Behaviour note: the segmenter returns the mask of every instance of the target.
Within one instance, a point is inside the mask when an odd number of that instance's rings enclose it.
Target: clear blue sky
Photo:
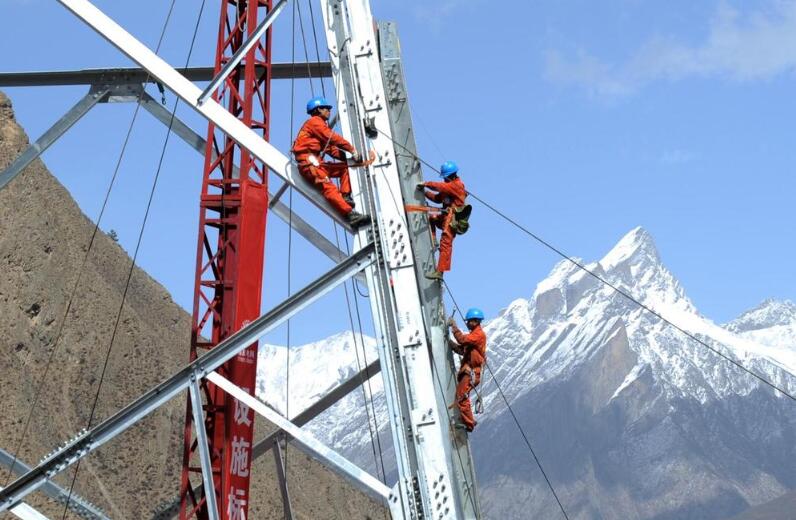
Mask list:
[[[768,297],[796,299],[794,192],[796,104],[793,85],[796,62],[796,1],[676,1],[659,3],[619,0],[614,2],[552,1],[496,3],[479,0],[448,0],[421,4],[387,0],[373,2],[378,19],[397,21],[421,155],[433,163],[456,159],[469,189],[499,207],[570,254],[590,260],[600,259],[625,232],[640,224],[651,232],[664,259],[704,315],[722,323]],[[462,305],[479,305],[492,315],[516,297],[527,297],[558,259],[476,204],[472,232],[456,241],[453,272],[447,277]],[[0,34],[0,71],[127,66],[129,61],[51,0],[4,0],[0,6],[4,29]],[[188,309],[191,303],[201,158],[176,139],[171,139],[139,263],[170,290],[177,301]],[[45,162],[72,193],[88,216],[95,219],[134,107],[128,104],[98,107],[45,155]],[[142,112],[101,228],[117,230],[124,247],[132,251],[166,129]],[[84,93],[84,88],[7,89],[26,131],[35,138]],[[96,4],[154,49],[168,1],[117,2],[104,0]],[[343,295],[338,291],[294,323],[294,342],[317,339],[347,327]],[[286,231],[275,217],[269,221],[265,308],[286,295]],[[184,64],[200,1],[179,0],[161,54],[174,65]],[[294,239],[293,288],[297,288],[330,267],[324,258],[298,238]],[[272,141],[285,150],[291,133],[289,82],[279,82],[273,93]],[[211,64],[218,13],[216,1],[208,0],[191,65]],[[274,61],[290,59],[290,6],[276,24]],[[296,84],[295,125],[299,125],[311,86],[305,81]],[[332,237],[330,223],[298,200],[295,206]],[[183,107],[178,113],[203,134],[206,124]],[[297,39],[297,55],[303,59],[301,39]]]

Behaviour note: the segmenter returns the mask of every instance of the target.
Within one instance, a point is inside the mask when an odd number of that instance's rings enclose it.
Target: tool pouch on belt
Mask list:
[[[450,225],[455,234],[460,235],[465,234],[469,229],[469,219],[472,212],[472,205],[467,204],[457,208],[453,208],[453,219]]]

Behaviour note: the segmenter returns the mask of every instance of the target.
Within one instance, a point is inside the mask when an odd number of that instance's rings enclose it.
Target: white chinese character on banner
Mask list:
[[[234,411],[234,419],[236,424],[239,425],[243,424],[247,426],[251,426],[252,421],[249,417],[250,409],[248,405],[237,400],[235,400]],[[250,392],[248,388],[242,388],[248,395]]]
[[[228,504],[227,511],[229,520],[246,520],[246,513],[245,508],[247,504],[246,495],[245,491],[243,490],[232,487],[228,496]]]
[[[231,463],[231,468],[230,470],[232,474],[241,477],[245,477],[249,476],[249,469],[248,465],[249,459],[249,453],[250,443],[244,439],[233,436],[232,444]]]

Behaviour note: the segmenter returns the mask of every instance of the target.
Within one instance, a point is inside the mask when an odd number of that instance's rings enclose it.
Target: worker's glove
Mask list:
[[[447,322],[448,326],[452,328],[455,328],[456,326],[456,322],[454,318],[449,318]]]
[[[416,189],[419,190],[424,190],[425,188],[425,183],[419,183],[416,185]]]
[[[352,158],[355,163],[361,163],[362,161],[362,156],[358,151],[354,151],[353,156]]]

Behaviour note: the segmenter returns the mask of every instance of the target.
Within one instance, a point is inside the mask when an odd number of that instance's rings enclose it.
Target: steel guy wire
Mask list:
[[[308,48],[306,41],[305,31],[304,26],[303,17],[299,0],[294,1],[294,7],[296,7],[298,11],[298,17],[300,30],[303,43],[304,52],[305,60],[307,67],[308,74],[310,86],[311,94],[314,98],[315,95],[313,77],[311,70]]]
[[[292,142],[294,129],[295,83],[295,73],[296,21],[296,3],[294,2],[292,13],[291,44],[291,67],[290,114],[289,121],[290,131],[288,143]],[[288,227],[287,286],[288,298],[291,294],[292,264],[292,239],[293,227],[292,223],[293,211],[293,186],[289,187],[288,201],[289,210]],[[290,421],[289,410],[289,406],[290,386],[289,382],[290,370],[290,343],[291,321],[289,318],[286,323],[286,386],[285,409],[285,417]],[[282,460],[284,469],[285,487],[289,490],[288,453],[288,443],[285,439]],[[275,442],[280,442],[278,438]]]
[[[3,487],[8,485],[28,431],[33,414],[38,404],[51,365],[58,347],[68,317],[88,259],[99,231],[100,225],[116,180],[139,112],[144,91],[138,95],[135,109],[129,125],[108,187],[85,253],[82,260],[65,309],[62,319],[55,336],[52,348],[48,356],[42,376],[36,386],[36,391],[19,440],[13,454],[12,464],[9,468],[9,472]],[[165,37],[165,33],[172,15],[176,0],[171,1],[154,53],[158,53]],[[147,73],[144,85],[148,83],[151,74]]]
[[[171,113],[169,124],[150,191],[133,256],[130,265],[115,322],[101,371],[96,392],[88,418],[86,430],[90,430],[95,415],[112,351],[132,278],[136,266],[136,262],[142,242],[162,168],[171,135],[177,109],[180,103],[179,97],[177,98]],[[206,0],[202,0],[185,64],[186,69],[189,66],[205,6]],[[68,511],[68,507],[77,479],[82,459],[78,459],[75,466],[61,520],[65,520]]]
[[[548,486],[556,501],[565,519],[569,520],[568,514],[564,508],[552,483],[542,465],[526,434],[506,397],[496,376],[489,365],[485,360],[484,364],[491,376],[507,408],[534,460]],[[443,283],[456,310],[463,319],[465,318],[447,283]]]
[[[386,485],[386,475],[383,458],[383,452],[380,441],[378,420],[373,399],[373,393],[368,365],[361,318],[357,300],[354,296],[359,336],[364,360],[365,375],[360,377],[369,431],[377,473],[381,468],[382,480]],[[363,369],[358,348],[355,329],[348,290],[347,281],[343,285],[354,347],[358,373],[362,374]],[[333,222],[336,245],[340,250],[340,243],[337,223]],[[344,235],[346,246],[346,253],[350,255],[350,252],[346,235]],[[371,414],[374,420],[371,426]],[[375,427],[375,438],[373,431]],[[378,447],[378,458],[376,451]],[[370,410],[368,405],[370,400]]]
[[[597,280],[636,305],[651,314],[689,338],[756,379],[795,402],[796,397],[785,389],[737,361],[730,356],[713,347],[693,334],[668,319],[627,292],[588,268],[580,262],[546,240],[531,231],[469,190],[468,195],[536,241]],[[422,163],[439,174],[439,169],[432,165],[380,130],[378,130],[395,144],[403,149]]]
[[[316,55],[317,64],[319,65],[319,79],[321,87],[322,95],[326,98],[325,84],[323,75],[320,72],[320,67],[321,63],[316,27],[316,22],[314,13],[312,5],[312,0],[307,0],[308,8],[309,6],[310,19],[312,23],[312,30],[313,36]]]

